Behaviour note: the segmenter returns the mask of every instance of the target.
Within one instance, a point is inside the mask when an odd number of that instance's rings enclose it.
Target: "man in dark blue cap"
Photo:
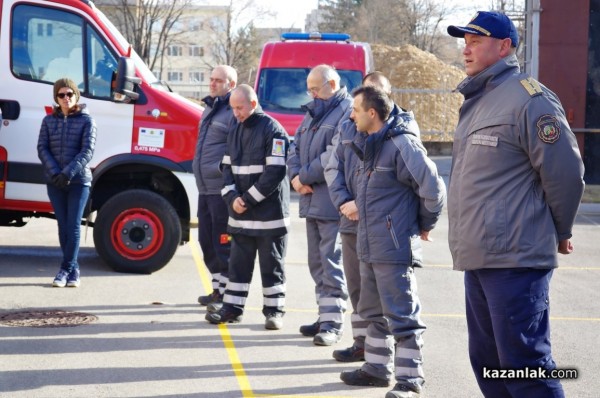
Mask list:
[[[457,88],[465,97],[454,137],[453,162],[448,193],[449,243],[455,269],[464,271],[466,310],[471,364],[481,390],[485,397],[565,397],[559,379],[552,378],[552,371],[557,368],[551,353],[549,315],[549,285],[553,270],[558,266],[557,253],[568,254],[572,252],[572,227],[584,188],[583,165],[575,137],[566,120],[564,111],[556,95],[533,78],[521,73],[515,53],[519,43],[518,33],[512,21],[505,14],[479,11],[467,26],[448,26],[448,34],[465,39],[464,62],[467,77]],[[500,370],[519,370],[527,376],[519,378],[490,378]]]

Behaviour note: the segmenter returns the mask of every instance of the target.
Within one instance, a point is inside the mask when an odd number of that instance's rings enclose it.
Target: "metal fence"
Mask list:
[[[454,131],[458,121],[458,116],[460,107],[463,101],[463,95],[450,89],[434,89],[392,88],[392,97],[396,103],[403,108],[413,112],[421,130],[421,136],[423,141],[452,141]]]

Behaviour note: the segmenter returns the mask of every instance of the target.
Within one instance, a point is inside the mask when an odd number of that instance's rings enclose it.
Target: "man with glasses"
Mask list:
[[[289,176],[293,187],[300,195],[300,217],[306,218],[309,270],[316,285],[315,292],[319,310],[319,318],[315,323],[301,326],[300,331],[303,335],[312,337],[315,345],[329,346],[339,341],[342,335],[344,314],[348,295],[343,269],[341,263],[341,241],[339,231],[339,212],[332,203],[324,175],[324,170],[329,158],[328,148],[336,131],[337,125],[351,107],[352,99],[345,87],[340,87],[340,76],[330,65],[318,65],[311,70],[307,78],[307,93],[314,99],[301,108],[307,112],[295,135],[295,150],[288,160]]]

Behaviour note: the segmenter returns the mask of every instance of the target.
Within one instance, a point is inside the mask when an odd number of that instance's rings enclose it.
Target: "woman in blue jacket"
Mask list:
[[[42,122],[37,148],[39,157],[42,162],[47,182],[47,191],[58,223],[59,239],[63,257],[60,269],[53,282],[53,287],[78,287],[80,283],[80,272],[77,260],[79,248],[81,219],[89,196],[92,176],[89,164],[93,154],[96,136],[96,125],[85,106],[78,104],[80,93],[75,82],[67,78],[61,78],[55,82],[53,90],[54,99],[58,105],[54,107],[52,114],[45,116]]]

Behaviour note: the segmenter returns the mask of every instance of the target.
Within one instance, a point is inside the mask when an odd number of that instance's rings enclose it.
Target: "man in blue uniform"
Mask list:
[[[360,278],[359,261],[356,250],[357,238],[358,210],[355,200],[359,160],[352,148],[352,143],[357,133],[356,124],[349,117],[340,123],[337,133],[333,140],[333,149],[329,160],[324,172],[334,206],[339,209],[341,215],[339,228],[342,242],[342,260],[350,301],[354,310],[351,316],[351,324],[354,341],[350,347],[333,351],[333,357],[340,362],[364,361],[364,344],[368,322],[361,318],[358,312],[358,303],[360,295]],[[391,96],[391,85],[388,79],[379,71],[375,71],[368,74],[363,78],[362,85],[378,87]],[[396,115],[404,111],[394,103],[391,115]],[[418,128],[413,131],[418,134]]]
[[[427,241],[441,213],[445,197],[445,187],[434,163],[429,159],[417,133],[418,127],[410,111],[391,115],[393,103],[383,90],[370,86],[363,86],[353,91],[354,103],[351,117],[358,131],[352,144],[361,160],[359,165],[356,198],[358,212],[357,252],[360,260],[360,294],[357,313],[368,323],[365,345],[365,363],[360,369],[342,372],[340,377],[347,385],[388,387],[394,377],[397,384],[386,394],[386,398],[404,398],[418,395],[424,382],[421,351],[425,326],[420,317],[421,305],[418,297],[414,267],[422,266],[422,253],[421,240]]]
[[[217,309],[221,306],[223,295],[228,278],[228,263],[230,248],[229,236],[227,232],[227,208],[221,197],[220,191],[223,185],[223,177],[219,166],[223,157],[227,141],[228,129],[234,118],[233,113],[229,105],[230,92],[236,86],[237,74],[235,69],[227,65],[218,65],[211,71],[209,90],[210,95],[202,99],[206,106],[199,127],[199,131],[195,154],[192,166],[199,194],[198,199],[198,234],[204,262],[211,274],[213,291],[209,294],[198,297],[198,303]]]
[[[286,287],[285,283],[284,262],[289,224],[289,181],[286,174],[286,162],[289,143],[286,132],[276,120],[263,113],[259,107],[256,94],[250,86],[243,84],[232,91],[230,104],[237,121],[228,137],[227,148],[222,162],[224,179],[222,194],[229,210],[228,232],[232,234],[232,244],[229,267],[229,278],[223,299],[223,305],[218,312],[208,312],[205,319],[214,324],[241,321],[253,273],[255,259],[258,252],[263,291],[263,309],[266,330],[282,329]]]
[[[324,175],[324,170],[330,154],[327,150],[331,144],[338,124],[350,107],[352,100],[345,87],[340,87],[340,75],[329,65],[318,65],[311,70],[307,78],[308,93],[313,97],[312,101],[302,107],[307,112],[295,135],[295,150],[288,160],[289,174],[293,187],[300,195],[300,217],[306,219],[309,270],[315,283],[315,291],[319,313],[319,318],[315,323],[301,326],[300,331],[303,335],[313,337],[314,345],[329,346],[339,341],[343,331],[343,319],[348,296],[341,259],[341,240],[339,232],[339,213],[332,203]]]
[[[553,270],[558,266],[557,253],[568,254],[572,252],[571,230],[583,191],[583,166],[575,137],[568,125],[562,106],[554,93],[528,75],[520,73],[518,61],[515,54],[519,39],[515,26],[506,15],[493,12],[478,12],[466,27],[448,26],[448,34],[465,39],[464,60],[467,77],[457,88],[465,96],[454,138],[453,157],[448,199],[449,241],[455,269],[464,272],[469,348],[471,364],[480,388],[486,397],[564,397],[559,380],[545,378],[500,380],[483,378],[486,370],[540,368],[549,372],[557,367],[551,355],[549,319],[549,285]]]

